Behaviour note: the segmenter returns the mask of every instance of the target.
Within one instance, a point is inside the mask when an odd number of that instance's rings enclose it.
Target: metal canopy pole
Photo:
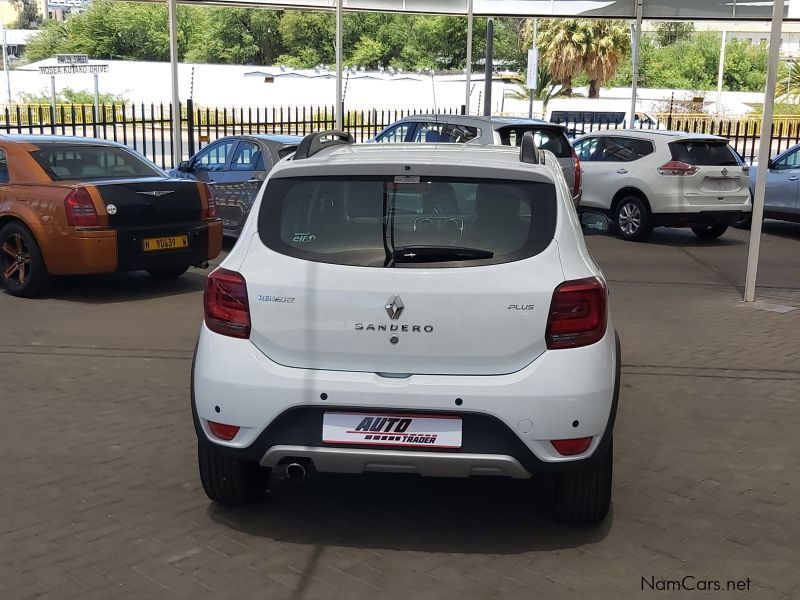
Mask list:
[[[342,6],[343,0],[336,0],[336,21],[335,44],[336,76],[336,101],[334,110],[335,118],[335,129],[342,130],[343,124],[342,72],[342,48],[343,42],[342,19]]]
[[[630,122],[627,127],[633,127],[635,121],[637,97],[639,70],[639,50],[641,37],[642,23],[642,0],[637,0],[635,10],[635,21],[632,39],[632,74]]]
[[[179,94],[178,75],[178,54],[177,31],[177,4],[176,0],[168,0],[169,36],[170,34],[170,57],[172,104],[172,150],[173,166],[177,167],[182,160],[183,155],[182,150],[182,131],[181,122],[182,118]]]
[[[720,113],[721,96],[722,92],[724,73],[724,68],[727,40],[727,30],[723,30],[721,43],[720,58],[718,68],[717,91],[716,108],[716,112]]]
[[[775,93],[777,80],[780,40],[783,20],[784,0],[774,0],[770,40],[769,45],[767,80],[764,101],[763,118],[759,143],[757,172],[752,214],[752,222],[750,232],[744,301],[749,302],[754,301],[763,218],[768,162],[771,152],[771,143]]]
[[[485,70],[484,83],[484,99],[483,116],[491,116],[492,77],[493,73],[493,45],[494,29],[493,18],[487,19],[486,42]]]
[[[471,81],[472,67],[473,24],[474,19],[473,10],[473,0],[467,0],[467,34],[466,55],[465,98],[465,114],[469,116],[470,112]]]

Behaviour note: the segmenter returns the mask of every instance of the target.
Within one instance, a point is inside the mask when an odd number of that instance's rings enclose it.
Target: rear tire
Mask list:
[[[52,277],[48,271],[41,252],[35,238],[28,228],[21,223],[15,222],[8,224],[0,230],[0,281],[10,295],[21,297],[33,297],[45,290],[52,283]]]
[[[241,506],[254,503],[264,497],[269,471],[254,463],[233,458],[222,453],[201,443],[198,447],[198,462],[201,481],[205,492],[209,499],[220,504],[230,506]]]
[[[174,279],[184,274],[190,267],[188,265],[184,266],[168,267],[163,267],[147,269],[147,272],[154,278],[160,280]]]
[[[728,230],[728,225],[723,223],[718,223],[708,226],[695,226],[691,228],[695,235],[700,239],[709,240],[718,238],[724,234]]]
[[[613,464],[613,438],[609,442],[604,454],[590,467],[560,474],[556,478],[556,493],[555,500],[556,515],[560,521],[573,523],[596,524],[604,520],[610,508]]]
[[[646,203],[640,198],[636,196],[626,196],[619,201],[614,211],[614,223],[621,238],[628,241],[632,241],[641,242],[646,240],[652,232],[653,227],[650,211]]]

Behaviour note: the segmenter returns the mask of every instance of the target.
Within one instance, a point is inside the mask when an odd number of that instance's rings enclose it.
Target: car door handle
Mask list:
[[[792,176],[788,178],[788,181],[797,181],[798,179],[798,177],[796,176]]]
[[[616,171],[617,174],[627,174],[628,172],[626,169],[622,168]]]
[[[249,183],[262,183],[263,180],[256,178],[252,178],[246,181]]]

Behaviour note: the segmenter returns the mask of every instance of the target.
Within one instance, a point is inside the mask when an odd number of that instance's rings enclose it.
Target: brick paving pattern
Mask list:
[[[630,244],[602,235],[587,240],[610,282],[613,309],[623,345],[623,385],[617,429],[613,510],[601,528],[589,529],[556,524],[547,513],[548,485],[496,479],[438,480],[391,476],[325,476],[303,484],[279,486],[260,506],[244,510],[221,509],[207,502],[198,480],[188,394],[190,358],[201,317],[203,271],[165,286],[139,274],[65,280],[49,297],[31,301],[0,295],[0,450],[0,599],[113,599],[120,598],[289,599],[370,598],[395,599],[734,598],[792,599],[800,597],[800,484],[796,454],[800,417],[800,312],[786,307],[800,307],[800,225],[768,223],[765,228],[758,305],[740,303],[748,233],[733,229],[717,243],[700,243],[687,231],[658,231],[650,244]],[[700,580],[750,580],[750,590],[713,593],[642,590],[642,578],[671,581],[688,575]]]

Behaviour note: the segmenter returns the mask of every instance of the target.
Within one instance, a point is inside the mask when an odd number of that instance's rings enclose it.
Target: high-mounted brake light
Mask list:
[[[67,222],[69,226],[86,227],[96,226],[100,225],[100,220],[93,202],[88,190],[84,187],[79,187],[71,190],[64,200]]]
[[[211,421],[208,421],[209,427],[214,436],[225,441],[230,441],[235,437],[240,429],[240,427],[238,426],[224,424]]]
[[[571,151],[574,170],[574,175],[573,198],[577,198],[581,191],[581,163],[579,158],[574,148],[575,147],[571,147]]]
[[[204,297],[205,324],[210,330],[220,334],[232,337],[245,339],[249,338],[251,325],[247,288],[245,279],[240,273],[220,268],[210,274],[207,281]]]
[[[598,342],[605,334],[607,319],[607,293],[603,284],[595,277],[565,282],[559,285],[553,293],[546,332],[546,341],[548,349],[558,349],[582,347]]]
[[[662,165],[658,168],[658,173],[662,175],[673,176],[689,176],[693,175],[699,171],[697,167],[681,161],[672,160]]]

